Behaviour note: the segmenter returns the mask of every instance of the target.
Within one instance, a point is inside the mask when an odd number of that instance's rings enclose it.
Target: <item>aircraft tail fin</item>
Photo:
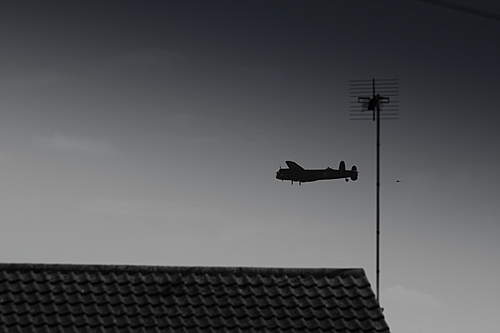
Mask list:
[[[358,175],[357,168],[354,164],[354,166],[352,166],[351,171],[351,175],[350,177],[352,181],[354,181],[358,179]]]
[[[345,163],[344,161],[341,161],[339,165],[339,171],[344,172],[346,170]]]

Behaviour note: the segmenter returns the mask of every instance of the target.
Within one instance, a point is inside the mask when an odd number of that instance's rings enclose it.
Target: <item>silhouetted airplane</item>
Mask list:
[[[276,174],[276,178],[280,180],[290,180],[293,185],[294,180],[300,184],[303,182],[309,182],[321,180],[326,180],[339,179],[343,178],[347,181],[350,179],[354,181],[357,180],[358,176],[357,167],[353,166],[351,170],[346,170],[344,161],[340,162],[338,171],[329,167],[325,169],[304,169],[296,163],[292,161],[286,161],[288,168],[280,168]]]

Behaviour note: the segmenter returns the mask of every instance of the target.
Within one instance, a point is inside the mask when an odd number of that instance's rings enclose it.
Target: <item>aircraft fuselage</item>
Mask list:
[[[304,169],[300,167],[295,163],[290,163],[287,160],[287,164],[289,164],[290,168],[280,168],[277,172],[275,177],[279,180],[284,180],[301,183],[317,181],[321,180],[346,179],[356,180],[358,176],[357,168],[355,166],[350,170],[345,170],[345,165],[342,161],[338,170],[330,168],[322,169]]]

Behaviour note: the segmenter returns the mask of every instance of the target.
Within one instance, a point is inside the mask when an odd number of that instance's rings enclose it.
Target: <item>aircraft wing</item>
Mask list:
[[[285,162],[288,167],[292,170],[303,170],[305,169],[301,167],[301,166],[296,163],[292,161],[287,161]]]

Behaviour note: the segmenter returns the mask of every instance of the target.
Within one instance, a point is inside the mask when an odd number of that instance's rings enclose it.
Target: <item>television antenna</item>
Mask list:
[[[376,297],[380,305],[380,126],[381,120],[394,120],[399,119],[399,80],[396,78],[387,78],[377,79],[373,78],[371,79],[351,80],[349,88],[350,108],[349,112],[351,120],[371,120],[375,122],[376,126]],[[371,115],[367,114],[371,110]]]

